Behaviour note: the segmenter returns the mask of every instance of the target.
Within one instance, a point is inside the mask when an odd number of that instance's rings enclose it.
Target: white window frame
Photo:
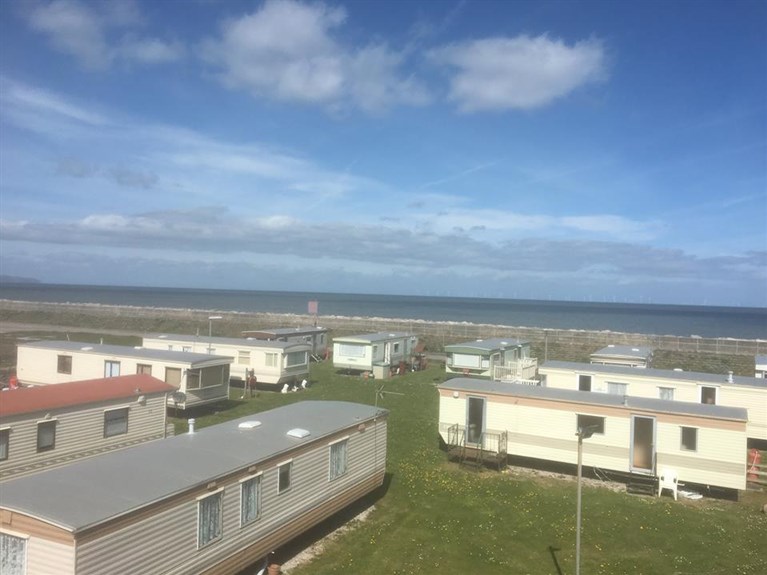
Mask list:
[[[629,383],[615,382],[607,381],[607,394],[618,395],[623,396],[628,395]],[[618,393],[611,391],[611,386],[621,386],[622,392]]]
[[[251,357],[251,352],[248,350],[238,350],[237,365],[250,365]]]
[[[720,393],[720,387],[716,385],[712,385],[700,384],[698,387],[698,399],[699,403],[703,403],[702,398],[703,400],[703,390],[709,388],[714,390],[714,405],[720,405],[720,399],[719,397]]]
[[[275,352],[266,352],[264,362],[265,367],[279,368],[279,354]]]
[[[308,364],[307,352],[303,351],[298,352],[288,352],[285,357],[286,357],[286,367],[294,367]],[[299,359],[296,361],[297,357]]]
[[[223,535],[223,510],[224,504],[223,499],[224,489],[223,487],[196,498],[197,500],[197,549],[202,549],[222,539]],[[201,522],[202,506],[204,501],[213,497],[219,497],[219,505],[218,512],[219,516],[218,523],[218,533],[213,537],[204,542],[201,541]]]
[[[662,386],[658,386],[658,395],[659,399],[670,401],[674,401],[675,391],[676,388],[672,387]],[[664,391],[666,392],[670,392],[671,398],[663,398]]]
[[[370,347],[372,352],[372,347],[365,344],[353,343],[338,343],[338,356],[357,358],[362,358],[366,357],[366,350]]]
[[[695,427],[687,426],[680,426],[680,450],[688,452],[698,452],[699,428]],[[685,442],[685,430],[694,432],[694,447],[689,447]]]
[[[129,427],[129,418],[130,406],[121,406],[104,410],[104,422],[103,437],[108,438],[123,435],[127,435]],[[125,413],[124,422],[124,431],[114,432],[108,433],[107,419],[108,415],[117,412],[124,412]]]
[[[281,462],[277,466],[277,491],[278,495],[285,493],[291,490],[293,482],[293,474],[292,469],[293,463],[293,459]],[[283,467],[288,469],[287,476],[288,481],[287,485],[283,489],[281,480],[282,476],[282,471]]]
[[[349,444],[348,446],[349,435],[327,444],[329,445],[329,481],[332,481],[346,475],[348,468],[348,462]],[[342,469],[337,469],[338,465],[334,465],[334,459],[339,457],[338,452],[342,452]]]
[[[121,362],[118,360],[104,360],[104,378],[117,377],[121,375]],[[114,372],[116,367],[116,373]]]
[[[262,481],[263,472],[260,472],[243,478],[239,481],[240,485],[240,528],[247,526],[259,520],[261,516]],[[256,516],[244,521],[244,498],[243,496],[246,484],[257,480],[256,496],[255,500],[256,506]]]

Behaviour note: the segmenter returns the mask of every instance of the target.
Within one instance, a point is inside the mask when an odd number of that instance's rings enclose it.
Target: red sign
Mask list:
[[[318,313],[318,301],[314,300],[308,302],[308,313],[310,314],[317,315]]]

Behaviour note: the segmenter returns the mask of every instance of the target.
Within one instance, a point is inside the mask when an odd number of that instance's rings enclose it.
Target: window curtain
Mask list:
[[[242,483],[241,508],[241,525],[244,525],[258,518],[259,514],[260,486],[260,477],[256,477]]]
[[[4,575],[25,575],[26,571],[26,539],[5,534],[0,533],[0,572]]]
[[[346,472],[347,460],[347,441],[345,440],[331,445],[330,456],[330,479],[334,479],[341,476]]]
[[[198,527],[199,531],[198,536],[200,546],[204,545],[215,539],[221,535],[221,492],[203,499],[199,503],[199,523]]]

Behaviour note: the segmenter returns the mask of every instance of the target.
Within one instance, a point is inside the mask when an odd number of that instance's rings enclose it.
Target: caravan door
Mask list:
[[[631,434],[631,460],[630,471],[640,473],[653,474],[655,469],[655,461],[656,457],[655,444],[655,418],[632,415]]]
[[[483,431],[484,433],[485,417],[485,398],[475,397],[468,397],[466,424],[466,440],[467,444],[473,444],[478,445],[481,441]]]

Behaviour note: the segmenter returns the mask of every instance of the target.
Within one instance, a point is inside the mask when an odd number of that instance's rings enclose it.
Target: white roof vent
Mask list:
[[[311,434],[308,430],[300,428],[294,428],[287,432],[288,436],[301,439],[307,437]]]
[[[673,371],[678,372],[683,372],[683,369],[681,368],[674,368]]]
[[[88,351],[93,350],[93,347],[91,346],[86,346],[79,348],[83,351]]]
[[[134,346],[134,349],[137,350],[141,350],[144,348],[141,346]]]
[[[257,420],[250,420],[239,423],[238,429],[245,430],[251,430],[261,426],[261,422]]]
[[[613,344],[608,344],[607,348],[608,347],[609,348],[613,348],[616,346]]]
[[[632,348],[632,351],[634,352],[638,352],[641,351],[637,348]]]
[[[163,334],[158,336],[159,339],[163,339],[168,338],[166,337],[168,336]]]

